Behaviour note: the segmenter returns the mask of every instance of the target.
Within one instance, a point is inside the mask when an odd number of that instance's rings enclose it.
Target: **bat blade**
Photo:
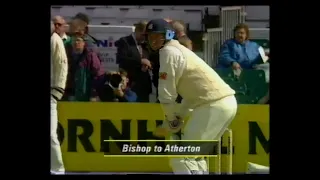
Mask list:
[[[168,132],[167,128],[166,128],[161,125],[160,127],[159,125],[153,133],[154,136],[160,137],[164,137],[168,136],[169,132]]]
[[[166,121],[164,121],[163,124],[159,125],[153,133],[153,135],[157,136],[158,137],[165,137],[169,135],[169,133],[167,125],[168,125]]]

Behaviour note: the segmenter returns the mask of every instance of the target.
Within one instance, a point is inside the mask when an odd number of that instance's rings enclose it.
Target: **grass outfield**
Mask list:
[[[66,172],[67,175],[89,175],[87,174],[96,175],[120,175],[135,174],[149,174],[164,175],[169,175],[174,173],[143,173],[139,172],[141,173],[127,172]]]
[[[154,172],[156,173],[145,172],[147,173],[139,172],[66,172],[67,175],[119,175],[136,174],[147,174],[151,175],[149,174],[158,175],[171,175],[174,173],[160,173]],[[209,174],[213,175],[216,173],[211,173]],[[225,174],[227,173],[223,173],[221,174]]]

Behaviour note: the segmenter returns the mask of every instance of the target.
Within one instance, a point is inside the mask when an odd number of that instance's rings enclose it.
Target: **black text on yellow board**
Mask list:
[[[61,124],[59,122],[58,131],[59,140],[62,144],[66,139],[68,142],[67,152],[77,152],[77,143],[80,143],[83,147],[85,151],[89,153],[94,152],[110,152],[110,142],[104,142],[104,140],[112,139],[117,140],[126,140],[131,139],[131,123],[133,120],[129,119],[120,120],[121,122],[121,131],[118,130],[111,120],[105,119],[100,120],[100,147],[94,147],[90,139],[94,132],[94,128],[90,120],[86,119],[68,119],[67,122],[68,134],[66,134]],[[257,141],[261,144],[264,150],[268,155],[269,151],[269,142],[262,132],[257,122],[253,121],[248,121],[249,131],[249,150],[248,154],[257,154]],[[137,136],[139,140],[155,139],[156,140],[163,140],[163,138],[159,138],[154,136],[152,131],[148,131],[148,120],[135,120],[137,123]],[[222,137],[221,154],[228,154],[228,147],[224,145]],[[156,126],[162,124],[162,120],[156,120]],[[164,146],[164,142],[156,142],[156,145]],[[80,128],[83,130],[81,134],[77,134],[77,130]],[[233,153],[236,153],[236,148],[233,146]],[[120,148],[122,144],[118,144],[118,148]]]

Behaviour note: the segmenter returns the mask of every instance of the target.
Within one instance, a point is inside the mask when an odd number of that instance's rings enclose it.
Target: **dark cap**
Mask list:
[[[167,30],[172,30],[172,28],[170,24],[166,21],[163,19],[155,19],[150,21],[149,21],[146,27],[146,33],[152,32],[165,33],[166,33]]]

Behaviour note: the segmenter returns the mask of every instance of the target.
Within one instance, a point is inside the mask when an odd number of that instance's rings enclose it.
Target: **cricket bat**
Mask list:
[[[173,133],[168,131],[169,127],[169,125],[167,121],[166,120],[160,125],[159,125],[153,133],[154,136],[161,137],[166,137],[172,134]],[[181,129],[183,129],[183,127],[184,127],[186,123],[189,118],[189,116],[187,115],[184,117],[182,117],[184,124]],[[192,109],[188,109],[188,114],[192,112],[194,110]]]
[[[161,137],[166,137],[170,134],[168,130],[168,125],[167,121],[163,121],[163,123],[157,127],[155,131],[153,133],[154,136]]]

